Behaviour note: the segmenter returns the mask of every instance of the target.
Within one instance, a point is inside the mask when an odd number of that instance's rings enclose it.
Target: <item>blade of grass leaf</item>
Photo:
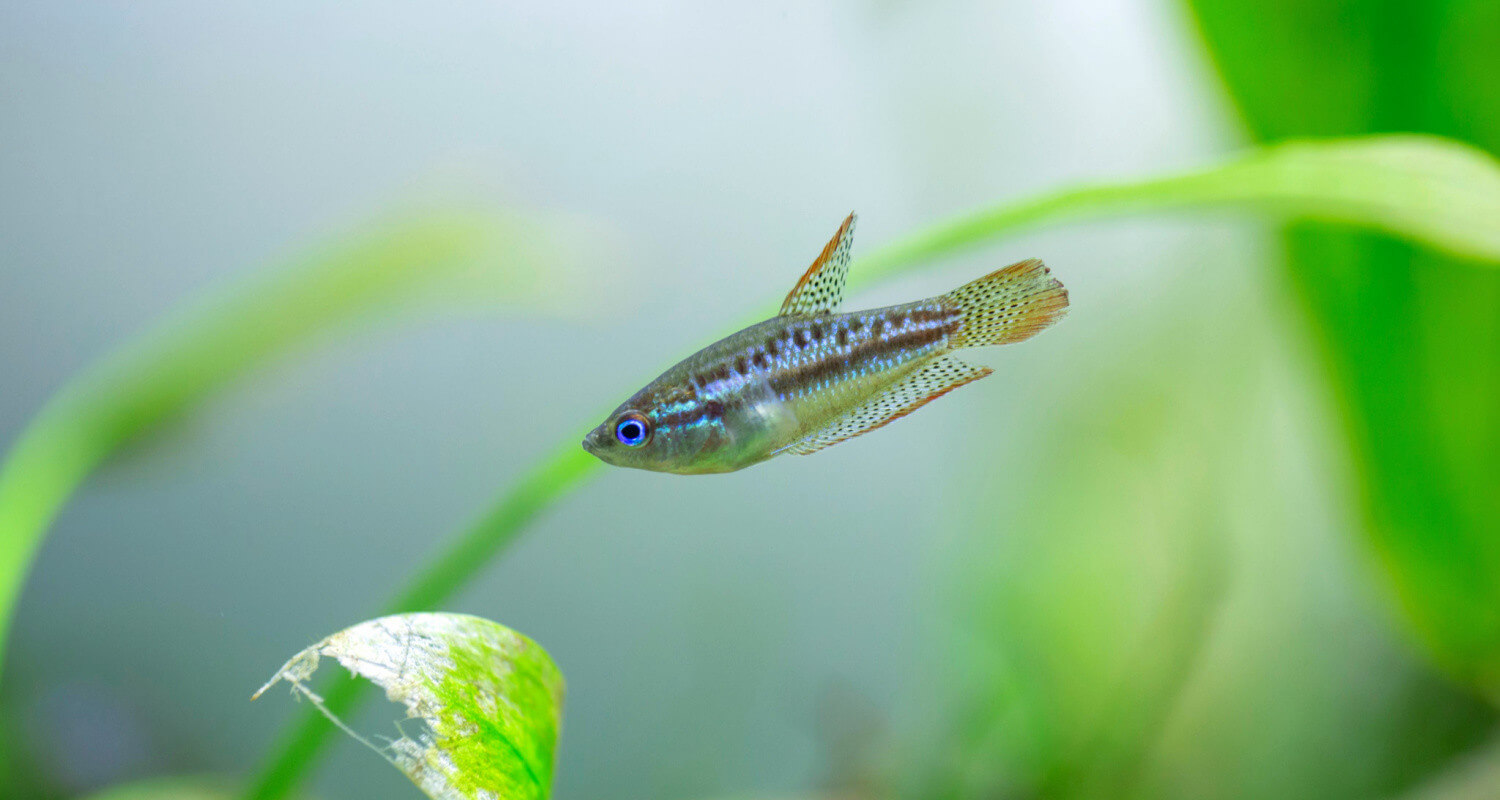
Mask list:
[[[1494,263],[1500,256],[1500,162],[1484,151],[1439,137],[1415,135],[1391,135],[1291,142],[1261,149],[1214,167],[1140,181],[1079,186],[961,216],[897,242],[861,260],[850,280],[871,281],[921,260],[943,256],[980,243],[999,233],[1070,219],[1133,212],[1223,208],[1243,208],[1298,218],[1373,228],[1461,256]]]
[[[490,215],[452,214],[395,220],[306,257],[268,280],[259,277],[177,317],[97,363],[56,394],[21,433],[0,469],[0,659],[13,610],[30,564],[52,521],[85,478],[113,453],[175,419],[241,375],[313,338],[376,312],[412,307],[415,303],[501,298],[534,304],[549,301],[557,290],[557,267],[582,261],[569,255],[570,237],[564,227],[542,220],[511,220]],[[528,268],[545,252],[552,271]]]
[[[1483,152],[1436,137],[1384,136],[1286,144],[1254,152],[1216,167],[1153,179],[1073,188],[968,214],[918,232],[859,259],[850,276],[855,285],[867,285],[920,264],[995,240],[1000,235],[1066,219],[1135,212],[1222,207],[1245,207],[1284,215],[1371,227],[1492,264],[1500,263],[1500,164]],[[597,472],[600,464],[577,446],[582,428],[510,490],[429,567],[425,569],[384,613],[431,610],[454,594],[520,533],[535,516]],[[328,740],[331,727],[319,712],[309,709],[281,741],[245,797],[249,800],[277,800],[295,787]],[[326,708],[345,716],[360,697],[360,686],[346,682],[323,694]],[[1462,214],[1466,225],[1453,224],[1450,214]]]

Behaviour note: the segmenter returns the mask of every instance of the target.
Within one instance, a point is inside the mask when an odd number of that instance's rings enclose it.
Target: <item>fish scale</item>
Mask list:
[[[853,312],[838,312],[850,255],[854,217],[852,213],[785,300],[781,314],[721,339],[670,368],[620,406],[584,439],[584,448],[615,465],[687,474],[733,471],[784,452],[807,454],[883,426],[957,387],[990,374],[990,370],[965,364],[950,353],[957,348],[1023,341],[1056,321],[1068,308],[1067,292],[1038,260],[1019,262],[941,296],[906,304]]]

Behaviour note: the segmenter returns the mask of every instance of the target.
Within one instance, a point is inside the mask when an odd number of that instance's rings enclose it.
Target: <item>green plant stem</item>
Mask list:
[[[850,274],[853,285],[867,285],[924,263],[982,245],[1004,234],[1063,220],[1122,213],[1210,207],[1248,207],[1286,214],[1370,226],[1466,256],[1500,262],[1500,212],[1489,218],[1475,215],[1474,209],[1500,209],[1500,168],[1486,154],[1429,137],[1394,136],[1340,142],[1296,143],[1261,150],[1214,168],[1140,181],[1077,187],[968,214],[893,243],[859,260]],[[536,515],[595,473],[598,464],[576,444],[580,437],[570,436],[548,460],[532,471],[426,570],[387,609],[387,613],[430,610],[454,593],[517,536]],[[308,710],[285,738],[246,794],[247,800],[279,800],[295,787],[327,743],[332,727],[316,710]],[[1412,167],[1418,156],[1432,156],[1422,164],[1443,177],[1456,166],[1476,170],[1478,189],[1448,180],[1441,188],[1450,190],[1446,203],[1430,203],[1411,210],[1400,205],[1414,179],[1424,185],[1433,177]],[[344,716],[360,699],[359,684],[347,680],[325,695],[329,709]],[[1445,213],[1448,206],[1464,206],[1462,225],[1449,225],[1444,213],[1431,213],[1434,205]],[[1403,160],[1380,148],[1413,148]]]

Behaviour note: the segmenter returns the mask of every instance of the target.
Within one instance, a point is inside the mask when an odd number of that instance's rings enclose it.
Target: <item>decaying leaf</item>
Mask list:
[[[435,800],[541,800],[549,795],[564,681],[548,654],[531,640],[499,624],[473,616],[435,613],[413,613],[373,619],[343,630],[292,657],[254,697],[284,679],[329,716],[342,730],[381,754]],[[388,699],[404,706],[408,718],[420,721],[421,728],[377,744],[357,733],[323,707],[322,699],[307,685],[323,657],[334,657],[345,669],[382,687]]]

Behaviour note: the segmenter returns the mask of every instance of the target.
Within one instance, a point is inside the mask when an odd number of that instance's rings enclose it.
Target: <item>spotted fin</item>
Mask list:
[[[855,214],[851,213],[783,302],[780,312],[782,316],[811,316],[835,311],[840,305],[851,258],[852,238],[856,220]]]
[[[951,355],[943,355],[934,359],[924,366],[868,400],[831,424],[784,448],[783,452],[805,455],[879,428],[913,411],[956,388],[991,374],[991,369],[968,364]]]
[[[941,296],[940,301],[962,314],[959,330],[951,337],[954,348],[1014,343],[1030,338],[1060,319],[1066,312],[1069,302],[1067,291],[1040,260],[1032,259],[1010,265]]]

